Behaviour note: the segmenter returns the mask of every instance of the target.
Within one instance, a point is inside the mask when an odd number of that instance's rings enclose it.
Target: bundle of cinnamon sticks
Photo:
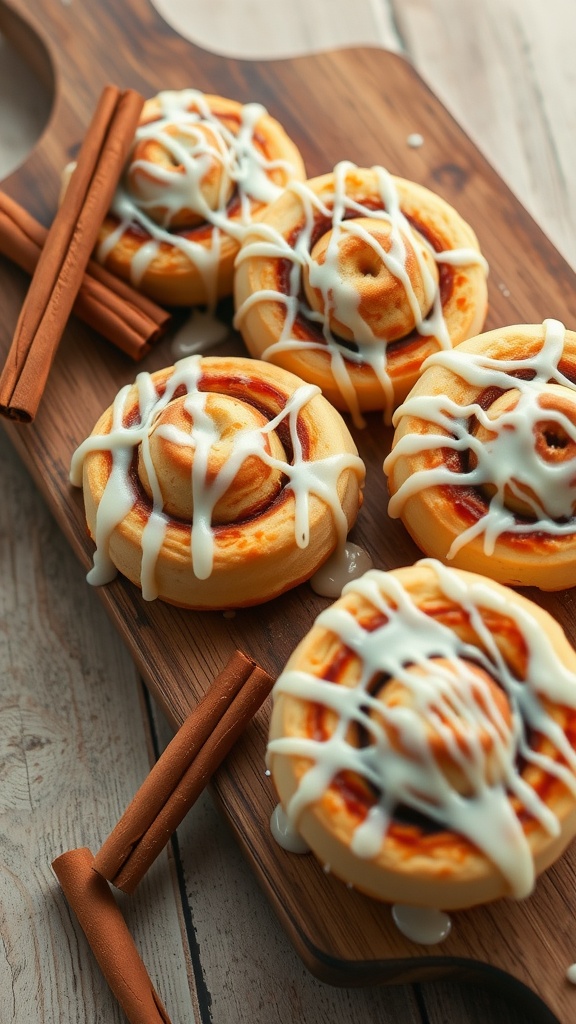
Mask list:
[[[167,747],[104,844],[94,857],[87,848],[69,851],[56,859],[52,865],[64,892],[84,931],[105,977],[132,1024],[170,1024],[169,1018],[141,960],[107,880],[128,893],[134,890],[270,692],[274,681],[267,673],[237,650]]]
[[[169,312],[156,304],[91,259],[88,263],[71,312],[132,359],[139,361],[164,334],[171,320]],[[49,231],[14,200],[4,193],[0,193],[0,253],[33,277]]]
[[[76,166],[60,207],[49,230],[43,228],[8,196],[0,196],[0,251],[33,275],[17,324],[13,340],[0,380],[0,413],[22,422],[31,422],[35,417],[58,345],[71,312],[75,312],[134,358],[140,358],[167,326],[169,314],[89,260],[101,226],[108,210],[130,149],[144,100],[138,92],[107,86],[103,92],[81,148]]]

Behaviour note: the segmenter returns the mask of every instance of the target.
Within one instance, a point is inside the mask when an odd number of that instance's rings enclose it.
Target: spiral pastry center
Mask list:
[[[118,569],[140,586],[145,601],[159,597],[187,608],[228,608],[263,602],[310,578],[336,548],[342,548],[360,506],[364,467],[343,421],[316,388],[275,367],[242,358],[191,356],[155,374],[140,373],[134,385],[124,387],[72,458],[71,480],[84,488],[87,522],[96,546],[89,582],[99,585],[112,581]]]
[[[372,709],[372,717],[381,722],[391,747],[404,757],[417,758],[419,746],[426,760],[430,755],[450,786],[463,795],[470,796],[482,782],[494,785],[503,781],[509,761],[512,738],[512,719],[510,706],[506,693],[483,668],[465,659],[435,658],[424,663],[407,666],[402,677],[388,680],[375,695],[384,710]]]
[[[523,392],[514,388],[499,396],[486,411],[486,421],[475,426],[472,434],[484,450],[484,457],[508,469],[509,481],[502,481],[501,496],[504,507],[517,515],[533,519],[546,515],[554,519],[572,516],[576,509],[576,394],[557,384],[543,383]],[[491,500],[498,490],[494,483],[486,482],[481,489]],[[476,448],[471,451],[471,466],[475,468],[482,457]],[[564,478],[564,488],[556,486]]]
[[[331,331],[349,341],[371,342],[392,341],[408,334],[418,325],[430,310],[438,284],[438,270],[435,260],[415,231],[410,239],[406,233],[395,230],[391,221],[366,217],[349,220],[322,235],[313,247],[303,277],[305,294],[312,310],[327,316]]]
[[[233,397],[219,394],[208,394],[200,404],[186,395],[174,400],[159,414],[149,435],[147,446],[140,444],[138,458],[138,474],[148,496],[154,501],[154,487],[160,488],[163,511],[177,518],[188,522],[193,519],[194,511],[210,497],[211,521],[215,526],[242,521],[257,513],[275,498],[282,486],[282,471],[263,460],[255,449],[260,448],[263,455],[282,462],[287,458],[282,445],[275,431],[264,431],[267,421],[257,409]]]
[[[179,228],[195,226],[205,221],[208,212],[223,208],[232,196],[234,184],[229,171],[229,160],[225,142],[213,127],[207,123],[200,122],[193,124],[168,124],[151,136],[145,136],[136,142],[126,176],[128,188],[137,206],[155,222],[165,228]]]
[[[551,413],[550,417],[545,416],[536,422],[533,429],[536,453],[543,461],[556,465],[576,459],[576,394],[567,395],[566,390],[550,383],[539,396],[539,404],[543,411]],[[574,427],[574,432],[570,432],[568,427]]]
[[[415,183],[391,176],[383,167],[362,168],[343,160],[329,173],[303,183],[292,182],[264,216],[261,230],[246,234],[236,264],[234,292],[236,307],[235,321],[251,353],[282,366],[319,385],[331,404],[350,413],[358,427],[365,425],[362,412],[381,408],[387,420],[418,377],[423,361],[434,351],[447,350],[482,327],[486,305],[486,264],[472,229],[439,197]]]
[[[236,253],[248,230],[291,179],[301,180],[305,173],[300,153],[279,123],[258,103],[243,104],[215,95],[206,95],[194,89],[165,90],[145,103],[128,162],[99,235],[95,257],[108,268],[163,305],[190,307],[205,303],[214,312],[218,299],[232,292]]]
[[[576,829],[576,816],[568,823],[576,792],[576,753],[573,742],[576,705],[576,659],[553,619],[528,600],[476,574],[448,569],[432,559],[404,569],[382,572],[374,569],[347,587],[338,602],[322,612],[276,682],[267,758],[282,804],[290,820],[314,850],[340,877],[383,899],[396,899],[403,890],[406,902],[431,906],[471,906],[506,893],[521,898],[531,893],[536,873],[549,863],[561,835],[565,846]],[[487,865],[494,874],[487,891]]]
[[[576,335],[558,321],[549,318],[540,325],[516,325],[486,333],[449,351],[431,355],[420,379],[394,418],[396,430],[392,448],[384,463],[391,496],[387,512],[394,518],[400,516],[420,548],[426,553],[513,585],[535,585],[546,591],[574,586],[574,543],[576,508]]]

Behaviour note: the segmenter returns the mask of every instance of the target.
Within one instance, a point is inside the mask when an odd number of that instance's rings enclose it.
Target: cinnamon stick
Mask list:
[[[50,228],[17,323],[15,334],[0,381],[0,413],[29,423],[35,416],[58,344],[80,288],[86,267],[127,157],[143,104],[143,97],[131,89],[121,93],[116,87],[108,86],[104,91],[79,153],[77,164],[57,214]]]
[[[53,862],[52,866],[70,906],[76,915],[105,978],[131,1024],[170,1024],[170,1019],[139,955],[122,914],[107,883],[93,868],[94,857],[88,848],[81,848],[64,853]]]
[[[170,321],[169,313],[94,261],[89,260],[72,312],[118,348],[134,360],[140,360],[165,331]],[[7,194],[0,193],[0,252],[32,276],[38,263],[48,232],[37,220]]]
[[[128,893],[133,891],[202,791],[217,768],[270,692],[273,682],[270,676],[241,653],[236,652],[162,754],[95,858],[94,868],[117,887]]]

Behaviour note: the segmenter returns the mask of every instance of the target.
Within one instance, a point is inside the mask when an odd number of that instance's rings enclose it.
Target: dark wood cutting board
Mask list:
[[[48,226],[56,208],[60,171],[77,150],[100,93],[106,82],[138,89],[147,97],[162,89],[196,88],[244,101],[261,101],[299,144],[310,176],[326,172],[342,158],[364,165],[381,164],[436,191],[453,204],[474,227],[490,264],[488,328],[514,323],[538,323],[550,316],[576,326],[576,276],[406,61],[377,49],[347,50],[276,62],[243,62],[207,54],[175,35],[145,0],[101,0],[97,5],[37,0],[30,11],[25,0],[1,1],[0,29],[14,41],[53,100],[49,122],[31,157],[5,183],[5,189]],[[576,849],[572,849],[540,880],[533,896],[522,904],[509,901],[455,915],[451,937],[431,950],[407,941],[393,925],[389,909],[350,891],[323,871],[313,858],[286,854],[271,838],[268,823],[275,801],[264,763],[268,712],[265,707],[214,779],[213,791],[252,866],[303,960],[314,974],[335,984],[399,983],[456,975],[504,985],[540,1019],[570,1024],[576,1017],[576,988],[565,982],[565,970],[576,957],[575,896]],[[113,621],[126,642],[149,687],[174,725],[179,725],[236,647],[245,651],[275,675],[325,603],[306,584],[272,603],[227,617],[219,613],[191,613],[143,600],[135,587],[120,579],[98,591]],[[3,425],[85,568],[91,565],[92,546],[87,537],[81,495],[67,482],[71,454],[124,383],[134,380],[136,366],[76,320],[69,321],[37,419],[32,426]],[[392,437],[377,414],[371,416],[366,430],[353,432],[368,468],[365,504],[352,537],[370,552],[377,567],[390,568],[411,563],[420,555],[400,524],[386,519],[387,491],[381,467]],[[0,261],[0,358],[6,355],[28,279],[8,261]],[[528,595],[549,608],[576,643],[575,594]],[[168,338],[141,365],[149,371],[172,363]],[[244,353],[240,338],[231,329],[227,344],[216,351]],[[421,132],[425,144],[414,150],[406,141],[412,132]],[[220,313],[231,321],[231,305],[224,303]]]

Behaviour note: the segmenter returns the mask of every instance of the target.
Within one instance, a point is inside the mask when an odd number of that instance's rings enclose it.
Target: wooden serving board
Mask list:
[[[310,176],[325,172],[343,158],[364,165],[381,164],[440,193],[474,226],[490,265],[490,309],[486,328],[556,317],[573,328],[576,323],[576,276],[410,66],[395,55],[372,49],[342,51],[270,63],[234,61],[203,52],[174,34],[145,0],[102,0],[97,4],[66,4],[58,0],[37,0],[30,12],[25,0],[0,0],[0,30],[14,41],[53,100],[50,122],[30,158],[5,183],[5,189],[48,226],[56,208],[60,170],[75,154],[103,86],[109,81],[151,95],[162,89],[196,88],[245,101],[261,101],[299,144]],[[394,928],[389,909],[351,891],[324,872],[313,858],[286,854],[272,839],[267,822],[276,800],[263,766],[269,707],[264,708],[216,776],[212,790],[305,965],[321,979],[337,984],[399,983],[450,976],[481,978],[512,990],[539,1020],[569,1024],[576,1018],[576,989],[565,981],[565,969],[576,957],[576,928],[573,924],[576,847],[540,880],[533,896],[520,904],[508,901],[454,915],[452,935],[440,946],[430,949],[410,943]],[[98,592],[150,688],[174,726],[180,724],[236,647],[246,652],[275,675],[326,602],[305,585],[269,604],[228,617],[218,613],[194,613],[143,601],[137,588],[120,578]],[[91,566],[92,546],[87,537],[81,493],[68,484],[69,457],[122,386],[135,378],[136,366],[76,320],[69,321],[37,419],[32,426],[4,425],[84,567]],[[411,563],[420,555],[399,523],[386,519],[387,489],[381,466],[392,436],[373,414],[366,430],[353,432],[368,468],[366,500],[352,537],[370,552],[377,567],[388,568]],[[6,356],[28,279],[6,260],[0,261],[0,358]],[[553,595],[529,594],[557,617],[576,644],[575,592]],[[169,337],[140,365],[150,371],[172,363]],[[240,339],[231,329],[227,343],[214,351],[244,353]],[[422,148],[411,149],[406,139],[415,130],[425,137]],[[220,315],[231,321],[231,305],[224,302]]]

